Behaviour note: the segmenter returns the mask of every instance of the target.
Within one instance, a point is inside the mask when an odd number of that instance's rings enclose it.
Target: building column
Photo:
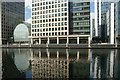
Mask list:
[[[77,37],[77,44],[79,44],[79,37]]]
[[[41,38],[39,38],[39,44],[41,44]]]
[[[50,40],[48,36],[47,44],[50,44]]]
[[[33,44],[33,39],[31,37],[31,44]]]
[[[57,44],[59,44],[59,37],[57,37]]]

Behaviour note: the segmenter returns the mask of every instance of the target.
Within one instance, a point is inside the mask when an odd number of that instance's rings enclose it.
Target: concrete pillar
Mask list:
[[[48,36],[47,44],[50,44],[50,40]]]
[[[69,37],[67,37],[67,44],[69,44]]]
[[[77,37],[77,44],[79,44],[79,37]]]
[[[31,37],[31,44],[33,44],[33,39]]]
[[[90,47],[90,42],[91,40],[89,35],[88,40],[88,47]]]
[[[41,44],[41,38],[39,38],[39,44]]]
[[[57,37],[57,44],[59,44],[59,37]]]

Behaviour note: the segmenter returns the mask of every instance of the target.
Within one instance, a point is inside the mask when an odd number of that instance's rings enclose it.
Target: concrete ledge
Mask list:
[[[93,44],[89,47],[88,48],[88,44],[78,44],[80,45],[74,44],[58,44],[60,45],[54,44],[48,44],[50,45],[46,44],[43,44],[39,45],[2,45],[1,48],[65,48],[78,49],[119,49],[120,47],[120,46],[119,44],[116,48],[115,45],[108,45],[108,44],[106,45],[104,44],[105,45],[101,44],[103,45],[99,44]]]

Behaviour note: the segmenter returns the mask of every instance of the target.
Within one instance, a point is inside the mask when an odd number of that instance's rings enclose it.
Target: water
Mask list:
[[[57,78],[62,79],[79,80],[79,78],[85,78],[83,79],[91,78],[89,79],[101,78],[99,79],[103,78],[112,79],[112,78],[119,79],[120,77],[120,54],[120,50],[118,49],[98,49],[100,50],[94,49],[0,49],[0,79],[12,78],[31,79],[29,80],[42,79],[55,79]]]

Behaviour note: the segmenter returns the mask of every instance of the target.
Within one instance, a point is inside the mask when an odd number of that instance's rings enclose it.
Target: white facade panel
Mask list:
[[[110,32],[111,36],[110,34],[110,43],[113,44],[116,42],[114,40],[115,36],[114,30],[115,32],[114,28],[115,30],[114,25],[115,25],[114,22],[114,18],[115,20],[114,15],[114,3],[111,3],[111,9],[110,13],[111,15],[110,19],[111,21]]]
[[[95,36],[98,36],[98,4],[97,0],[95,0],[94,6],[95,10]]]

